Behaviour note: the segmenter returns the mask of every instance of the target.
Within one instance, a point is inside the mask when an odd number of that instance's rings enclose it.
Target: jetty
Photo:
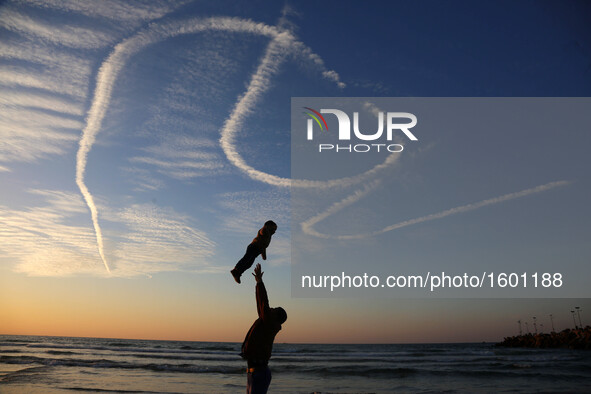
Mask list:
[[[503,341],[496,344],[496,346],[503,347],[547,348],[561,348],[578,349],[591,350],[591,325],[584,328],[568,329],[558,332],[531,334],[532,333],[510,337],[505,337]]]

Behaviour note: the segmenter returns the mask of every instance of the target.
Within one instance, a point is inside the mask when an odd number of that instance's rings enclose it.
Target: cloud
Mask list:
[[[96,265],[94,233],[85,226],[73,224],[74,217],[87,209],[79,194],[58,191],[42,190],[31,190],[32,193],[45,198],[47,204],[23,210],[14,210],[0,204],[0,249],[2,258],[15,264],[16,271],[38,276],[64,276],[80,273],[102,274],[100,265]]]
[[[150,191],[154,191],[162,189],[166,186],[164,181],[153,176],[152,172],[146,169],[134,167],[125,167],[121,169],[129,176],[130,182],[136,185],[133,191],[141,192]]]
[[[147,108],[149,118],[140,128],[142,135],[154,140],[168,140],[178,135],[197,136],[208,138],[219,153],[223,155],[218,144],[220,124],[227,115],[228,100],[234,100],[242,85],[235,82],[243,75],[244,62],[249,60],[249,52],[256,43],[247,34],[242,37],[216,32],[205,32],[191,39],[193,45],[170,48],[170,64],[174,66],[174,72],[169,73],[168,78],[159,81],[166,81],[166,85],[153,90],[155,94],[149,98],[155,102]]]
[[[162,208],[152,204],[134,204],[126,208],[105,214],[108,220],[112,220],[124,226],[125,230],[118,235],[114,233],[111,237],[113,245],[110,255],[115,267],[112,275],[125,276],[136,275],[142,273],[148,274],[166,271],[201,269],[209,267],[211,259],[209,257],[215,253],[216,244],[209,238],[205,232],[195,229],[191,224],[190,218],[176,212],[170,208]]]
[[[0,85],[4,86],[3,92],[0,98],[0,161],[8,162],[33,162],[51,155],[63,154],[74,147],[73,142],[83,126],[81,119],[83,112],[83,103],[88,87],[91,63],[65,51],[41,46],[35,43],[16,39],[8,43],[0,43],[0,59],[8,65],[0,67]]]
[[[331,80],[336,83],[338,87],[342,89],[346,87],[346,84],[341,81],[340,78],[339,74],[334,71],[335,70],[330,70],[328,71],[324,71],[322,74],[325,78]]]
[[[33,162],[49,155],[57,155],[65,153],[67,150],[75,146],[75,142],[78,137],[77,132],[56,131],[49,127],[41,125],[37,128],[32,128],[19,126],[15,126],[16,123],[10,122],[0,119],[0,139],[2,142],[0,145],[0,162],[12,163],[17,162]]]
[[[292,47],[293,51],[303,58],[306,59],[314,64],[320,69],[322,70],[322,76],[327,79],[332,81],[337,84],[338,87],[342,89],[346,87],[346,84],[340,80],[340,76],[336,71],[327,69],[323,60],[320,56],[315,53],[308,47],[301,42],[293,42]]]
[[[214,141],[203,138],[176,135],[164,141],[160,144],[140,149],[149,155],[145,156],[134,156],[129,159],[130,163],[147,165],[151,167],[156,167],[157,172],[166,176],[180,180],[189,180],[197,177],[210,176],[218,176],[229,172],[224,160],[217,151],[217,146]]]
[[[49,207],[62,214],[77,214],[86,212],[86,208],[80,196],[76,193],[47,189],[30,189],[28,192],[35,195],[42,196],[47,202]]]
[[[60,94],[68,96],[75,100],[81,100],[85,97],[88,86],[84,84],[82,80],[77,80],[73,74],[71,79],[67,74],[62,75],[44,71],[32,72],[29,70],[18,67],[13,67],[5,66],[0,68],[0,84],[6,86],[18,88],[38,89],[48,93]]]
[[[188,3],[188,1],[163,1],[153,2],[131,1],[102,0],[99,2],[92,0],[21,0],[21,2],[32,6],[43,8],[49,8],[67,13],[76,13],[94,18],[104,18],[116,21],[125,22],[136,22],[155,19],[161,17],[180,5]]]
[[[231,142],[239,124],[257,100],[259,94],[265,91],[271,75],[275,73],[285,54],[291,50],[294,39],[290,33],[264,24],[237,18],[214,17],[203,19],[192,19],[184,21],[176,21],[161,25],[155,24],[118,44],[99,69],[96,86],[86,124],[80,140],[76,163],[76,182],[90,210],[100,256],[108,272],[109,266],[105,258],[102,233],[98,220],[98,212],[92,196],[84,181],[88,154],[95,141],[110,101],[113,85],[120,71],[130,57],[149,44],[179,35],[207,31],[224,31],[232,33],[245,33],[261,35],[273,38],[263,59],[251,80],[247,92],[239,99],[230,117],[225,123],[220,141],[225,152],[232,163],[248,173],[250,169],[237,154]],[[252,169],[255,176],[263,173]],[[290,181],[280,178],[280,184]],[[265,179],[274,177],[265,173]],[[314,55],[311,51],[307,51],[308,56]],[[299,49],[306,48],[300,43]],[[323,67],[321,63],[316,63]]]
[[[33,162],[51,155],[62,154],[73,148],[83,125],[81,121],[77,119],[69,113],[79,111],[75,106],[65,101],[56,100],[52,101],[51,96],[9,92],[0,96],[0,162],[10,163],[25,162]],[[60,109],[68,112],[57,112]],[[46,108],[51,105],[54,108]]]
[[[0,96],[0,105],[6,108],[20,108],[36,110],[42,110],[49,111],[66,115],[83,116],[83,109],[81,104],[68,100],[57,97],[51,94],[37,92],[35,93],[4,90]]]
[[[88,85],[91,72],[91,61],[82,57],[71,50],[67,49],[41,45],[39,43],[25,39],[13,39],[9,42],[0,42],[0,58],[8,60],[16,60],[28,63],[27,66],[35,66],[34,74],[43,69],[47,75],[48,70],[53,76],[65,76],[76,81],[76,85],[84,87]]]
[[[312,227],[321,221],[358,201],[369,193],[375,186],[370,185],[364,189],[358,191],[344,199],[334,204],[325,211],[309,219],[301,224],[302,230],[305,234],[327,239],[338,239],[342,240],[359,239],[374,236],[405,227],[425,222],[444,218],[449,216],[474,210],[487,206],[543,192],[554,188],[568,185],[570,181],[556,181],[528,189],[484,200],[479,202],[463,205],[440,212],[408,220],[391,225],[379,230],[364,234],[344,235],[337,236],[319,233]]]
[[[258,230],[267,220],[273,220],[285,231],[289,225],[290,221],[290,194],[288,190],[284,189],[271,189],[264,191],[247,191],[218,194],[219,205],[222,211],[219,214],[221,225],[225,230],[238,234],[250,234],[253,232],[253,227],[259,226],[254,231]]]
[[[17,124],[28,129],[33,129],[37,130],[41,128],[50,129],[69,129],[79,131],[82,126],[82,121],[74,119],[31,109],[12,108],[2,107],[2,121],[7,122],[4,124]]]
[[[114,36],[108,32],[84,27],[79,27],[66,24],[50,24],[39,18],[33,18],[17,11],[8,6],[5,6],[0,9],[0,26],[6,29],[20,34],[31,39],[42,40],[48,43],[74,48],[87,49],[102,48],[114,41]]]
[[[216,170],[224,168],[223,166],[214,162],[208,161],[201,161],[176,159],[172,161],[164,160],[159,160],[155,158],[145,157],[135,157],[130,159],[131,162],[145,164],[155,166],[158,168],[157,172],[179,180],[188,180],[194,178],[214,175]]]
[[[75,223],[86,218],[87,207],[80,195],[74,192],[43,189],[30,189],[29,193],[41,200],[35,207],[19,210],[0,205],[0,259],[15,265],[15,271],[35,276],[105,275],[104,265],[97,259],[95,234],[89,227]],[[167,271],[212,269],[210,262],[216,246],[205,233],[194,228],[191,219],[168,208],[161,208],[151,204],[136,204],[113,211],[103,206],[104,215],[110,226],[107,252],[114,262],[111,275],[125,277]]]
[[[387,96],[390,92],[390,88],[384,84],[380,82],[375,82],[370,80],[364,79],[358,79],[356,80],[350,81],[350,85],[354,87],[363,89],[371,92],[377,96]]]

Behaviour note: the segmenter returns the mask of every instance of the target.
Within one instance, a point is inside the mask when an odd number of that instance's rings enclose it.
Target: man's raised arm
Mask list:
[[[261,319],[265,320],[269,314],[270,310],[268,298],[265,286],[262,279],[263,273],[261,270],[261,265],[257,264],[254,270],[253,276],[255,277],[256,283],[256,292],[257,310],[258,314]]]

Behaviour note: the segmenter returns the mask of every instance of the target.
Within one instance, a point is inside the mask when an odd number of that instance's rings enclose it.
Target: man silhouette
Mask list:
[[[266,394],[271,381],[271,372],[268,366],[268,362],[271,356],[272,348],[275,336],[282,329],[281,324],[286,321],[287,315],[284,309],[280,307],[270,309],[266,290],[262,279],[263,275],[260,264],[256,264],[253,275],[256,281],[256,297],[258,318],[252,325],[246,336],[242,346],[242,351],[241,355],[247,362],[247,394]]]

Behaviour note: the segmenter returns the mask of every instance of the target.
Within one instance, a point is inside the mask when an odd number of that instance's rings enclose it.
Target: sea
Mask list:
[[[491,343],[425,344],[295,344],[279,343],[274,346],[270,367],[273,375],[269,393],[541,393],[591,393],[591,352],[582,350],[497,348]],[[0,336],[0,393],[60,393],[83,392],[151,393],[245,393],[246,378],[245,363],[239,356],[240,344],[234,343],[24,336]]]

